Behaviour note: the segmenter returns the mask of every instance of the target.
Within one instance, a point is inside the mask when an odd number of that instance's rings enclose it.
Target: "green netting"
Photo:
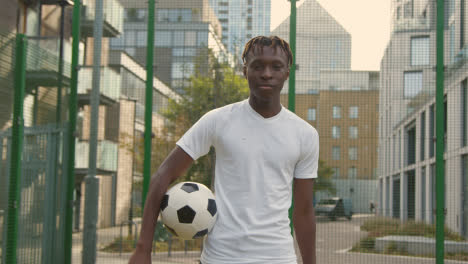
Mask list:
[[[154,47],[151,97],[147,98],[148,30],[149,8],[147,0],[102,0],[102,20],[96,22],[99,0],[81,1],[80,18],[72,17],[73,6],[60,7],[61,0],[15,1],[5,5],[0,14],[5,14],[0,39],[0,257],[4,261],[6,242],[8,189],[13,113],[15,46],[15,34],[27,34],[25,91],[23,113],[25,131],[21,165],[21,184],[16,255],[19,263],[69,263],[65,256],[64,212],[67,205],[73,207],[72,263],[80,263],[94,242],[83,239],[84,231],[97,234],[96,263],[126,263],[134,249],[141,225],[144,185],[145,130],[152,134],[150,172],[155,172],[181,136],[204,114],[212,109],[245,99],[249,96],[249,86],[243,75],[242,52],[247,41],[256,35],[277,35],[291,43],[290,0],[158,0],[155,6]],[[344,1],[332,0],[297,0],[296,46],[294,112],[317,129],[320,136],[320,160],[314,195],[317,213],[317,263],[434,263],[437,209],[445,209],[445,258],[468,261],[468,106],[467,0],[444,0],[444,49],[437,47],[437,0]],[[181,242],[158,223],[154,241],[152,259],[158,263],[193,263],[200,258],[202,240]],[[177,181],[197,181],[211,187],[214,180],[215,149],[200,159]],[[73,143],[66,140],[70,106],[75,103],[70,91],[73,70],[77,70],[77,124]],[[73,201],[65,202],[66,190],[68,146],[75,144]],[[436,109],[437,55],[444,53],[443,109]],[[85,199],[96,198],[97,218],[96,229],[85,226]],[[78,66],[72,69],[72,22],[80,21]],[[87,193],[85,180],[95,162],[99,193]],[[443,153],[445,177],[444,192],[437,182],[436,157]],[[281,94],[281,104],[286,107],[291,106],[289,91],[291,84],[286,81]],[[99,112],[93,117],[91,104],[95,87],[100,89]],[[444,129],[444,150],[436,149],[437,125]],[[90,161],[90,150],[94,148],[90,132],[97,129],[96,159]],[[338,209],[334,215],[319,206],[333,202]],[[102,22],[102,40],[93,38],[97,22]],[[93,65],[93,54],[101,54],[101,65]],[[151,128],[144,112],[151,104]],[[444,122],[438,124],[437,112],[445,111]],[[446,203],[438,206],[436,197],[443,193]],[[92,118],[97,118],[98,127],[92,127]],[[62,13],[64,31],[60,32]],[[98,43],[102,50],[94,50]],[[68,4],[79,1],[62,1]]]

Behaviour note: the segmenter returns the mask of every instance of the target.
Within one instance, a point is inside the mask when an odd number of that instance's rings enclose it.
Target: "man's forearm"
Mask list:
[[[161,201],[170,183],[163,179],[160,175],[156,174],[152,179],[151,182],[143,213],[142,219],[142,223],[137,249],[150,252],[152,248],[152,243],[160,208]]]
[[[296,215],[294,221],[296,239],[299,247],[303,262],[303,264],[316,264],[316,228],[315,215],[313,209],[311,211],[305,214],[301,215]]]

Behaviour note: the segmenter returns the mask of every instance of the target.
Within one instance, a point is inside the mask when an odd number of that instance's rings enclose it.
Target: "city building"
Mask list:
[[[297,9],[296,49],[296,93],[307,93],[319,90],[320,71],[326,69],[336,70],[337,69],[350,69],[351,63],[351,36],[321,5],[315,0],[305,0]],[[288,41],[289,41],[290,24],[288,16],[279,26],[272,30],[272,35],[276,35]],[[283,89],[283,93],[288,93],[288,83],[286,83]]]
[[[253,37],[259,35],[264,35],[268,36],[270,32],[271,0],[210,0],[211,5],[222,26],[222,41],[231,53],[237,56],[239,62],[246,42]]]
[[[155,76],[165,84],[178,92],[183,94],[183,87],[187,86],[190,76],[194,73],[196,58],[202,56],[206,57],[207,48],[211,49],[219,60],[233,63],[233,57],[228,53],[226,48],[221,41],[221,26],[213,10],[209,4],[208,0],[185,1],[181,0],[160,0],[156,6],[154,65]],[[122,35],[111,40],[111,50],[123,50],[142,65],[146,65],[147,27],[147,1],[132,1],[126,0],[122,2],[125,8],[124,22],[124,31]]]
[[[378,144],[378,112],[379,90],[379,72],[340,70],[321,70],[318,89],[311,93],[302,93],[296,94],[296,114],[317,129],[320,137],[320,160],[324,161],[326,166],[333,170],[332,178],[339,196],[351,198],[353,202],[353,212],[369,213],[369,201],[377,201],[377,157],[376,153]],[[281,103],[286,106],[288,101],[288,95],[283,93]],[[317,198],[323,198],[328,195],[317,195]]]
[[[408,220],[414,220],[435,223],[435,195],[435,132],[436,46],[436,0],[407,0],[392,2],[392,34],[381,63],[381,88],[379,108],[379,213],[385,216]],[[446,226],[468,238],[468,174],[467,109],[468,104],[467,93],[468,64],[466,14],[468,10],[464,0],[450,0],[445,2],[445,41],[444,58],[445,68],[444,99],[445,121],[444,125],[445,191]]]
[[[18,247],[28,247],[28,252],[20,255],[17,262],[27,262],[32,255],[44,263],[63,262],[63,245],[66,207],[71,205],[66,199],[67,167],[68,106],[71,76],[71,49],[72,1],[43,0],[39,1],[6,1],[0,12],[0,213],[0,237],[4,237],[6,228],[10,153],[14,87],[15,35],[26,34],[26,74],[25,83],[26,87],[23,108],[25,138],[22,150],[23,157],[18,221]],[[98,203],[98,228],[119,225],[126,222],[131,216],[133,180],[141,176],[140,171],[135,165],[135,155],[130,146],[134,146],[144,130],[144,94],[146,74],[144,68],[127,54],[109,49],[110,40],[123,32],[124,7],[116,0],[104,0],[103,33],[101,59],[99,122],[97,154],[97,176],[100,180]],[[83,226],[85,191],[83,179],[88,173],[89,163],[90,101],[92,88],[94,7],[95,1],[82,0],[78,81],[78,113],[76,134],[74,210],[74,231],[81,231]],[[170,97],[177,101],[180,96],[155,77],[153,89],[153,131],[158,132],[164,121],[158,110],[165,108]]]

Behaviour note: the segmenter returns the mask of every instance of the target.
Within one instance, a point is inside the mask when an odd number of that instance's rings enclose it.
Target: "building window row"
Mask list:
[[[358,137],[358,127],[356,126],[349,126],[348,129],[348,138],[351,139],[357,139]],[[333,126],[332,129],[332,138],[337,139],[341,138],[341,127],[339,126]],[[312,119],[311,121],[313,121]]]
[[[358,106],[350,106],[349,109],[349,117],[350,119],[354,119],[358,118],[359,114],[359,110]],[[341,106],[333,106],[332,109],[332,116],[334,119],[338,119],[342,118],[342,115]]]
[[[181,46],[185,47],[206,46],[208,41],[208,31],[155,31],[155,47],[162,47]],[[147,32],[142,30],[126,30],[123,35],[117,38],[111,38],[111,48],[134,47],[146,47],[147,43]]]
[[[182,8],[178,9],[157,9],[157,21],[160,22],[191,22],[192,20],[192,9]]]
[[[348,148],[348,159],[353,161],[358,159],[358,147],[353,146]],[[340,160],[341,158],[341,147],[339,146],[333,146],[332,149],[332,160]]]

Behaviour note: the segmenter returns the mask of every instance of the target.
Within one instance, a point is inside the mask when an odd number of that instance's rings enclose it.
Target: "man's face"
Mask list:
[[[274,48],[267,46],[263,46],[263,53],[260,47],[256,46],[255,50],[251,50],[248,54],[246,63],[243,68],[244,76],[247,78],[250,90],[250,95],[263,101],[278,97],[283,86],[289,75],[288,58],[284,51],[279,47]]]

